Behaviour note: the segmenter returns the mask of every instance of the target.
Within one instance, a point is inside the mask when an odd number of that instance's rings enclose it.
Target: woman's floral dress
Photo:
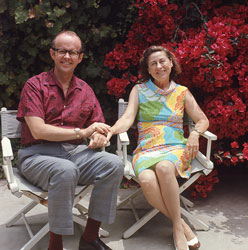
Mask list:
[[[136,85],[138,89],[139,107],[137,117],[138,124],[137,125],[139,134],[137,147],[134,151],[133,156],[133,166],[137,176],[142,170],[153,167],[157,163],[163,160],[168,160],[175,164],[177,170],[180,176],[184,178],[189,178],[191,169],[189,161],[187,170],[183,170],[183,165],[182,160],[184,149],[186,145],[187,139],[184,138],[183,129],[183,120],[185,97],[187,90],[187,88],[178,84],[173,81],[171,81],[169,89],[165,91],[159,88],[150,80],[148,82]]]

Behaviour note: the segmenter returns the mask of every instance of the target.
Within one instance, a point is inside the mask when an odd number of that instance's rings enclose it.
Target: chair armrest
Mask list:
[[[207,158],[206,156],[199,151],[196,157],[196,158],[206,169],[211,170],[212,170],[214,166],[213,167],[213,162],[208,159]]]
[[[129,138],[127,132],[125,132],[118,134],[118,135],[121,145],[129,145],[130,143]]]
[[[2,146],[3,162],[3,166],[2,166],[7,180],[9,185],[9,187],[12,193],[18,192],[19,191],[19,187],[17,182],[14,176],[13,171],[12,165],[13,155],[12,147],[10,141],[7,137],[3,137],[2,142],[1,140]]]
[[[217,140],[217,136],[209,131],[206,131],[201,134],[204,138],[212,140]]]
[[[124,133],[117,134],[117,152],[116,152],[119,157],[124,161],[124,164],[126,164],[127,158],[127,145],[129,145],[129,140],[127,132],[122,132]]]

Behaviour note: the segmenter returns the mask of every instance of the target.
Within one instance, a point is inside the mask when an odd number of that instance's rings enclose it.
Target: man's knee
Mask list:
[[[113,170],[116,174],[116,175],[120,175],[123,176],[124,172],[124,164],[122,160],[117,155],[111,154],[110,153],[109,159],[109,163],[111,166]]]
[[[67,182],[72,182],[77,183],[79,176],[79,172],[77,168],[73,162],[67,161],[62,164],[60,164],[57,168],[53,169],[52,174],[53,177],[57,179],[57,178],[60,179],[56,181],[58,181],[62,182],[60,183]]]

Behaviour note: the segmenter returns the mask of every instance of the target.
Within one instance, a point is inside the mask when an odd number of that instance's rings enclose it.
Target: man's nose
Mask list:
[[[68,52],[67,50],[64,56],[64,57],[68,58],[69,57],[70,58],[69,50]]]

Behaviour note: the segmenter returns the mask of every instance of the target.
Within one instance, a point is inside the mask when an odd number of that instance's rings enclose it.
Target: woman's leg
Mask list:
[[[184,229],[182,225],[182,221],[181,216],[180,209],[179,186],[176,178],[175,171],[175,167],[173,163],[169,161],[162,161],[155,165],[155,170],[157,177],[163,200],[170,215],[173,225],[173,234],[176,245],[179,250],[183,250],[187,249],[187,244],[186,239],[184,235]]]
[[[141,186],[143,192],[146,199],[151,206],[157,209],[170,219],[171,219],[171,217],[164,202],[161,192],[156,174],[153,170],[149,169],[146,169],[141,172],[138,177],[139,178],[139,182]],[[184,231],[185,236],[188,241],[192,240],[195,236],[190,227],[187,225],[183,219],[181,219]]]
[[[141,172],[138,177],[139,179],[139,184],[140,184],[145,197],[149,204],[153,207],[157,209],[167,216],[169,218],[171,218],[169,213],[165,205],[162,197],[161,192],[156,174],[153,170],[149,169],[146,169]]]

